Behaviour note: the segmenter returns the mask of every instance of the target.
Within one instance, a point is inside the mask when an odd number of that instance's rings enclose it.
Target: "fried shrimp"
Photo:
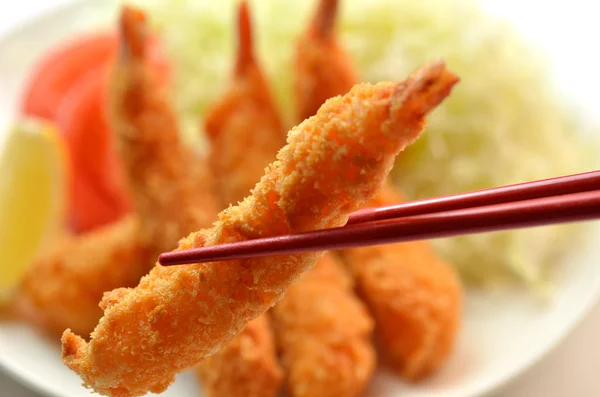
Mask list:
[[[158,253],[174,248],[181,236],[208,225],[216,218],[217,208],[210,187],[212,182],[206,166],[179,142],[178,132],[172,112],[143,63],[145,43],[141,14],[130,12],[124,14],[122,61],[115,66],[110,93],[111,124],[116,134],[127,178],[134,200],[136,215],[80,236],[70,236],[37,259],[22,281],[17,303],[24,315],[52,333],[61,333],[67,328],[87,337],[102,316],[102,310],[98,306],[105,292],[121,287],[135,286],[154,264]]]
[[[328,100],[315,115],[291,130],[287,142],[250,195],[239,204],[222,211],[212,228],[193,233],[179,242],[178,250],[345,225],[350,213],[375,196],[392,168],[396,155],[419,136],[425,124],[425,116],[449,95],[458,78],[447,70],[443,61],[420,68],[405,81],[356,85],[348,94]],[[85,384],[102,394],[123,397],[163,392],[174,379],[175,374],[193,366],[203,359],[217,352],[245,328],[248,322],[259,316],[279,301],[289,287],[302,274],[313,267],[318,256],[315,252],[301,254],[169,267],[157,266],[134,289],[119,289],[105,296],[105,311],[89,343],[67,330],[62,337],[63,361],[81,376]]]
[[[314,268],[301,277],[288,291],[282,300],[272,310],[279,348],[283,360],[288,392],[293,397],[352,397],[360,394],[369,381],[375,368],[375,350],[370,340],[374,321],[352,290],[351,280],[331,254],[325,254]],[[300,40],[297,57],[298,61],[295,73],[297,92],[296,104],[299,121],[313,115],[327,99],[348,92],[357,81],[357,75],[352,70],[351,63],[335,40],[333,29],[338,7],[337,1],[322,0],[312,21],[307,36]],[[307,43],[311,43],[308,56],[304,53],[307,49]],[[330,53],[332,46],[336,51]]]
[[[343,253],[355,276],[359,289],[375,317],[377,333],[382,341],[383,349],[402,375],[410,379],[420,378],[434,371],[446,360],[455,341],[459,321],[462,296],[459,281],[451,266],[438,259],[426,243],[420,242],[350,250]],[[303,117],[309,116],[311,109],[316,109],[326,99],[346,92],[359,80],[349,57],[335,40],[333,29],[338,0],[321,0],[319,8],[306,37],[298,49],[296,75],[298,113]],[[393,204],[400,201],[400,196],[387,184],[369,205],[376,206]]]
[[[286,374],[289,394],[293,397],[347,397],[356,396],[361,393],[372,376],[376,364],[375,352],[370,340],[373,327],[373,321],[360,300],[354,295],[352,279],[332,253],[327,253],[318,260],[315,268],[300,277],[298,282],[291,286],[281,301],[272,310],[276,333],[284,367]]]
[[[354,273],[359,291],[371,310],[376,322],[376,332],[382,343],[382,348],[388,360],[404,378],[415,380],[425,377],[440,367],[447,359],[455,343],[460,323],[462,303],[462,290],[459,279],[453,268],[436,256],[431,246],[427,242],[420,241],[345,250],[340,253]],[[365,207],[376,207],[394,204],[404,201],[402,197],[389,186],[385,186]]]
[[[124,286],[135,286],[148,270],[147,248],[138,239],[138,219],[131,215],[118,222],[81,235],[67,236],[38,257],[24,276],[16,299],[17,305],[27,319],[33,321],[49,333],[60,335],[67,327],[80,334],[88,336],[93,330],[102,314],[102,310],[98,306],[104,292]]]
[[[282,376],[282,372],[277,362],[275,349],[268,316],[263,314],[249,323],[242,332],[238,335],[218,353],[204,360],[195,368],[202,382],[204,391],[207,397],[259,397],[276,396],[279,392]]]
[[[126,7],[121,16],[120,28],[121,34],[120,56],[112,70],[108,108],[111,125],[116,137],[117,146],[127,177],[127,181],[135,209],[141,221],[140,238],[154,249],[150,263],[154,263],[158,254],[175,248],[178,240],[192,231],[209,226],[216,218],[218,211],[214,196],[213,183],[209,170],[193,151],[182,142],[175,113],[172,109],[162,85],[154,79],[146,62],[146,43],[147,30],[145,13]]]
[[[217,190],[223,205],[235,204],[248,195],[263,174],[265,168],[274,158],[276,153],[285,143],[285,131],[267,82],[256,59],[253,46],[252,29],[247,3],[241,2],[238,15],[238,49],[233,81],[226,95],[209,111],[205,121],[205,130],[210,140],[212,149],[210,157],[211,166],[216,176]]]
[[[238,51],[233,85],[229,92],[207,117],[206,130],[212,140],[212,147],[210,164],[218,182],[217,189],[224,207],[242,200],[261,178],[266,167],[284,143],[284,133],[267,85],[253,55],[251,24],[248,6],[245,1],[240,4],[238,15]],[[247,327],[220,351],[202,361],[196,369],[207,397],[273,397],[278,394],[283,376],[277,360],[272,332],[266,313],[249,323]]]
[[[299,39],[296,50],[294,92],[296,107],[296,119],[301,121],[315,114],[322,104],[332,96],[345,94],[359,81],[358,72],[345,50],[338,42],[335,32],[335,22],[338,14],[339,0],[320,0],[319,6],[307,30]]]

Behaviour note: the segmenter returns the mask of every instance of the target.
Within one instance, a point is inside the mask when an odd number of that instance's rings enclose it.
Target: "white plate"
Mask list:
[[[600,240],[600,224],[594,223],[588,235],[590,244],[567,259],[562,268],[564,272],[561,286],[551,307],[543,308],[516,292],[468,294],[466,305],[464,327],[455,353],[445,369],[431,380],[416,386],[408,386],[382,371],[378,373],[373,383],[371,396],[394,397],[465,397],[482,395],[506,383],[538,360],[572,330],[600,295],[600,245],[591,242]],[[23,79],[33,60],[39,51],[77,31],[89,29],[88,21],[99,9],[100,2],[87,0],[69,5],[44,15],[21,26],[4,37],[0,42],[0,125],[4,127],[15,107]],[[25,325],[0,323],[0,365],[26,385],[45,394],[58,397],[81,397],[94,395],[81,387],[79,378],[62,364],[56,341],[49,341]],[[597,76],[591,71],[600,69],[597,59],[587,59],[584,44],[577,55],[570,44],[582,33],[582,24],[574,23],[573,28],[567,29],[563,18],[558,33],[563,38],[569,31],[572,38],[561,41],[550,40],[558,50],[551,53],[560,76],[567,76],[562,81],[565,93],[588,104],[600,89],[598,82],[586,82],[586,71],[590,71],[589,76]],[[165,392],[163,396],[196,397],[202,394],[192,374],[182,374],[174,385]],[[520,14],[511,13],[517,3],[486,1],[488,5],[508,16],[519,16],[515,22],[528,21],[527,4],[519,6]],[[535,40],[539,36],[549,37],[553,30],[541,23],[527,33]],[[568,73],[576,68],[577,73]]]

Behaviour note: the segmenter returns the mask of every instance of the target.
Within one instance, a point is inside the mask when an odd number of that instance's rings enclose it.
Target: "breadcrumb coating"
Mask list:
[[[371,339],[373,322],[366,308],[354,294],[352,280],[336,257],[330,253],[326,253],[319,260],[313,269],[301,276],[298,282],[290,287],[283,298],[272,310],[277,341],[282,358],[282,364],[286,372],[288,393],[293,397],[352,397],[360,395],[370,380],[376,365],[376,355]]]
[[[148,248],[139,242],[138,233],[139,219],[131,214],[122,220],[81,235],[69,235],[38,256],[22,279],[16,300],[21,313],[49,333],[59,335],[67,328],[87,337],[93,330],[102,315],[102,311],[98,306],[104,292],[115,288],[135,286],[148,270]]]
[[[238,15],[238,47],[235,70],[232,82],[227,93],[208,111],[205,122],[205,129],[211,145],[210,164],[215,176],[216,188],[222,207],[237,203],[248,195],[264,173],[265,168],[272,162],[276,154],[285,144],[286,133],[267,82],[256,59],[253,49],[252,29],[247,2],[241,2]]]
[[[246,326],[243,331],[221,350],[216,354],[205,359],[196,367],[196,371],[202,382],[204,394],[208,397],[265,397],[278,395],[283,377],[283,372],[277,361],[272,332],[267,315],[261,315]]]
[[[411,242],[359,248],[341,251],[342,256],[353,272],[360,294],[368,305],[376,321],[376,332],[381,342],[382,350],[388,361],[405,379],[418,380],[432,373],[446,362],[454,346],[461,321],[463,294],[461,283],[453,267],[439,258],[427,241]],[[365,207],[377,207],[395,204],[406,201],[387,184]]]
[[[344,225],[349,214],[375,195],[384,182],[397,154],[418,137],[425,124],[424,117],[448,95],[459,79],[447,69],[442,61],[418,69],[407,81],[357,85],[346,95],[328,99],[316,114],[290,131],[287,142],[249,196],[240,203],[221,212],[213,227],[193,233],[179,242],[178,250],[263,237],[293,233]],[[135,288],[117,290],[106,296],[105,312],[88,343],[68,330],[62,335],[63,361],[83,378],[85,384],[99,393],[116,397],[136,396],[164,391],[178,373],[194,366],[203,359],[216,353],[244,329],[249,322],[277,303],[299,276],[315,265],[317,253],[302,254],[167,267],[157,265]]]
[[[50,333],[60,334],[67,328],[87,337],[102,317],[102,310],[98,306],[105,292],[121,287],[133,287],[152,268],[159,253],[174,248],[181,236],[209,225],[216,218],[217,208],[212,191],[212,180],[205,163],[191,153],[179,140],[178,130],[172,110],[158,82],[152,79],[144,62],[145,27],[143,14],[130,10],[124,13],[122,22],[123,38],[122,59],[118,62],[112,75],[108,106],[111,126],[116,136],[127,179],[135,204],[135,215],[99,229],[81,235],[69,236],[38,257],[23,278],[17,298],[17,307],[22,315]]]
[[[285,141],[283,129],[266,81],[255,58],[252,40],[252,32],[249,8],[244,0],[238,8],[238,45],[235,74],[230,88],[224,97],[207,115],[206,127],[211,143],[210,164],[217,183],[217,190],[223,207],[242,200],[256,184],[264,173],[264,168],[273,160]],[[201,381],[204,393],[209,397],[274,397],[278,394],[283,378],[283,372],[277,360],[272,331],[266,313],[249,323],[247,327],[220,351],[202,361],[196,368],[196,372]]]
[[[205,164],[181,139],[177,119],[165,88],[155,80],[146,62],[146,39],[148,34],[145,13],[129,7],[124,7],[120,22],[121,40],[120,55],[111,73],[108,110],[111,126],[116,136],[117,147],[127,178],[127,182],[134,204],[134,208],[141,222],[140,239],[153,248],[152,264],[160,253],[174,249],[179,239],[191,232],[210,225],[216,218],[218,210],[214,195],[212,176]]]
[[[282,300],[272,310],[281,355],[286,373],[287,390],[291,397],[351,397],[360,394],[370,380],[375,367],[375,351],[371,341],[373,322],[369,314],[354,294],[349,276],[343,272],[334,256],[327,252],[317,263],[316,267],[303,275],[297,283],[291,286]],[[337,42],[334,31],[338,8],[338,0],[321,0],[306,32],[300,39],[296,51],[297,62],[294,72],[297,116],[299,121],[313,115],[327,99],[348,92],[358,80],[349,58]]]

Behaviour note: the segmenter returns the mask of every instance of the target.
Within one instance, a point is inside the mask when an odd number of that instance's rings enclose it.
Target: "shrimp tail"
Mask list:
[[[395,125],[404,121],[422,118],[435,108],[448,96],[455,84],[459,83],[459,78],[454,74],[448,71],[444,61],[439,60],[415,71],[406,82],[406,85],[402,84],[397,87],[397,92],[394,99],[391,104],[391,114],[406,117],[406,119],[399,119],[394,116],[390,118],[389,122]]]
[[[235,65],[235,75],[237,76],[242,75],[249,65],[253,65],[255,61],[254,56],[254,45],[252,25],[251,17],[247,0],[241,1],[238,9],[237,22],[238,27],[237,32],[238,46]]]
[[[121,38],[119,49],[119,54],[121,58],[126,59],[130,58],[137,59],[143,59],[145,56],[145,44],[144,46],[146,31],[145,33],[147,17],[145,13],[131,7],[123,6],[120,18],[119,30]]]
[[[321,0],[315,15],[314,15],[311,26],[312,33],[318,38],[327,39],[333,37],[335,30],[339,9],[339,0]]]
[[[422,129],[426,124],[425,116],[436,108],[449,95],[453,88],[459,81],[458,76],[448,70],[444,62],[440,60],[431,63],[413,72],[405,82],[396,86],[396,90],[390,102],[390,117],[382,126],[382,131],[387,132],[389,127],[390,134],[394,134],[394,127],[403,123],[419,121]],[[420,135],[416,134],[414,140]]]

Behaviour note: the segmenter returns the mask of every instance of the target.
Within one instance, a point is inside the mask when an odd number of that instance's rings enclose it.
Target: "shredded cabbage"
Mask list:
[[[543,59],[523,43],[510,27],[484,14],[473,1],[419,0],[343,0],[339,29],[341,37],[357,63],[365,81],[398,80],[423,63],[442,57],[462,79],[450,98],[429,117],[429,125],[424,136],[401,156],[391,179],[412,199],[423,198],[566,174],[591,169],[591,158],[577,132],[580,127],[548,83]],[[150,13],[155,26],[161,30],[177,71],[173,94],[190,142],[196,142],[203,114],[228,84],[232,67],[235,0],[208,1],[190,0],[138,0]],[[467,284],[479,286],[508,282],[525,284],[539,291],[551,281],[552,270],[567,247],[574,243],[578,227],[569,225],[434,240],[435,246],[444,257],[454,264]],[[295,41],[316,2],[262,0],[252,2],[259,57],[273,84],[273,89],[287,118],[291,115],[290,80],[292,69],[291,59]]]

